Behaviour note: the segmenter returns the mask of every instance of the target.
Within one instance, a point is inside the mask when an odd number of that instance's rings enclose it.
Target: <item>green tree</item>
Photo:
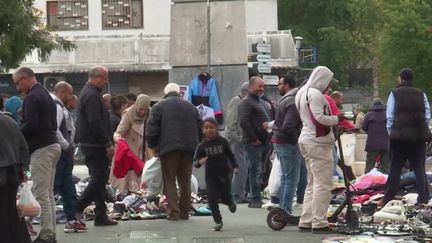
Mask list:
[[[0,0],[0,71],[6,71],[9,69],[18,67],[28,54],[32,53],[33,49],[37,51],[40,61],[46,61],[53,50],[64,51],[72,51],[76,46],[71,42],[64,39],[56,35],[51,34],[42,24],[40,11],[33,8],[33,0]]]
[[[397,84],[397,77],[400,70],[405,67],[409,67],[413,69],[415,73],[415,86],[422,88],[428,95],[432,99],[432,70],[430,66],[432,62],[432,17],[429,16],[432,11],[432,1],[416,0],[405,0],[393,1],[387,0],[385,15],[386,19],[381,39],[377,47],[379,63],[379,70],[381,85],[381,93],[386,96],[388,91]]]

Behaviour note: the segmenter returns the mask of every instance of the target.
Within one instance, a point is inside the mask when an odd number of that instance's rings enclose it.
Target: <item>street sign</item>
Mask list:
[[[266,85],[274,85],[274,86],[278,85],[279,79],[280,78],[276,75],[263,75],[263,80],[264,80]]]
[[[257,43],[259,44],[253,44],[252,47],[252,52],[267,53],[271,53],[271,44]]]
[[[253,69],[257,71],[259,72],[257,73],[271,73],[271,64],[263,63],[259,63],[257,64],[253,64]]]
[[[271,55],[269,54],[255,54],[251,56],[250,57],[250,61],[252,62],[269,63],[271,62]]]

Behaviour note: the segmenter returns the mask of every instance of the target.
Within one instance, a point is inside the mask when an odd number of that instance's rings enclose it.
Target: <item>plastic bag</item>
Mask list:
[[[159,158],[157,157],[153,157],[145,163],[142,174],[142,178],[141,182],[144,188],[146,188],[148,192],[147,192],[146,196],[149,198],[156,196],[162,193],[163,186],[163,182],[161,166],[161,162]]]
[[[282,172],[280,161],[276,155],[273,161],[269,179],[268,184],[268,188],[270,196],[278,196],[279,190],[281,184]]]
[[[33,183],[34,182],[28,181],[24,183],[23,182],[23,186],[17,205],[18,212],[21,217],[33,217],[40,216],[41,209],[40,205],[36,200],[31,190]]]
[[[344,156],[344,159],[345,165],[350,166],[351,166],[354,164],[355,160],[355,152],[356,138],[355,134],[342,134],[340,138],[341,138],[342,147]],[[338,149],[338,157],[340,157],[340,154]],[[337,142],[336,145],[337,147]]]

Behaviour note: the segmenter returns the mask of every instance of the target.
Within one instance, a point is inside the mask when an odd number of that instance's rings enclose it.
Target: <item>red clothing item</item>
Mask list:
[[[341,113],[340,109],[337,107],[336,103],[329,95],[325,94],[324,95],[330,106],[330,107],[332,114],[333,115],[337,115]],[[346,129],[351,129],[355,128],[355,125],[350,121],[346,119],[342,119],[344,120],[339,121],[339,126],[340,126]]]
[[[130,149],[125,139],[120,139],[117,143],[116,151],[115,156],[113,173],[115,177],[120,178],[124,178],[128,172],[128,171],[132,169],[137,175],[141,174],[144,167],[144,162],[137,157]]]

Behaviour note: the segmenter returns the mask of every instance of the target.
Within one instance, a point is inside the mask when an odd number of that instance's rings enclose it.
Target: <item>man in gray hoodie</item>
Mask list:
[[[321,66],[317,66],[313,71],[308,81],[298,92],[295,99],[296,106],[299,112],[303,125],[299,139],[300,150],[305,160],[308,173],[308,183],[305,195],[303,209],[298,228],[302,231],[311,231],[314,233],[323,233],[328,232],[328,223],[326,215],[331,197],[333,162],[333,148],[335,141],[335,137],[333,133],[333,126],[337,125],[339,120],[343,119],[343,114],[336,116],[332,115],[329,104],[323,95],[332,83],[333,79],[333,74],[327,67]]]

